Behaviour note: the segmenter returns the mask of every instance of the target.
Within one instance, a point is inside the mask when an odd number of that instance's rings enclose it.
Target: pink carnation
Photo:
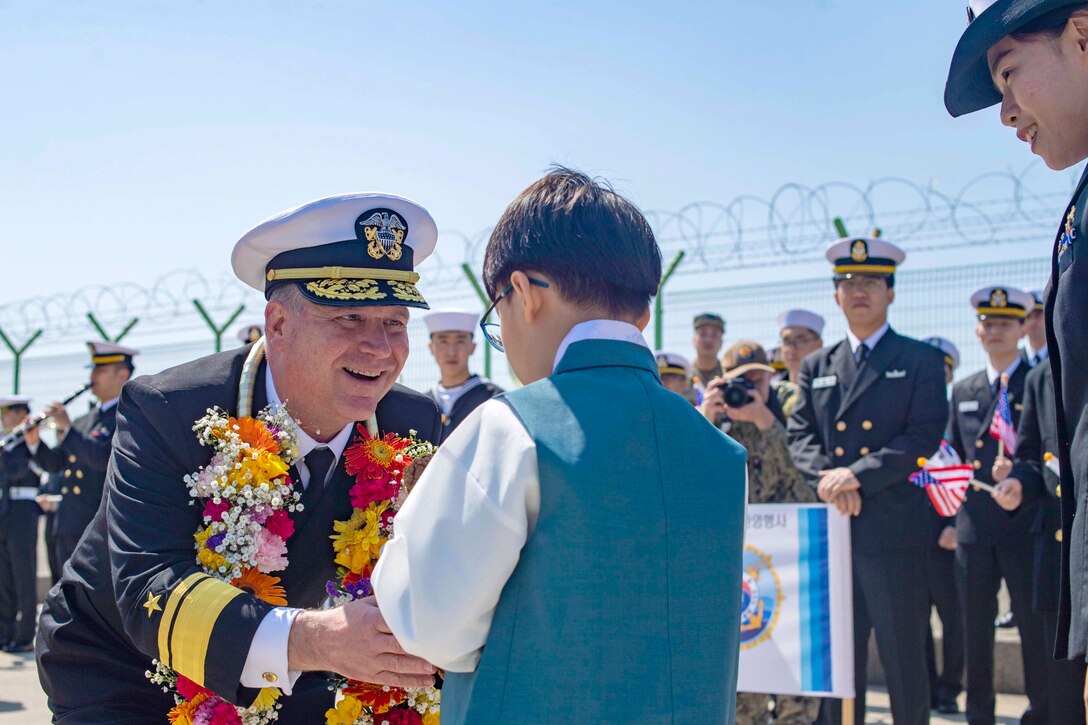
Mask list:
[[[265,520],[264,524],[268,531],[272,534],[279,537],[285,541],[293,535],[294,531],[294,523],[290,518],[286,510],[280,510],[276,511]]]
[[[231,509],[231,503],[225,500],[221,500],[218,504],[210,500],[206,502],[203,513],[204,517],[209,517],[213,521],[221,521],[224,513]]]
[[[214,695],[198,707],[193,719],[194,725],[242,725],[242,721],[235,707]]]
[[[286,557],[287,549],[284,539],[262,528],[256,536],[257,550],[255,557],[256,567],[263,573],[269,573],[287,568],[288,562]]]
[[[392,499],[396,494],[397,488],[393,479],[387,475],[375,479],[366,479],[357,476],[357,482],[349,491],[352,507],[364,509],[372,502]]]
[[[374,717],[377,722],[385,721],[392,725],[422,725],[422,718],[418,712],[413,709],[394,709]]]

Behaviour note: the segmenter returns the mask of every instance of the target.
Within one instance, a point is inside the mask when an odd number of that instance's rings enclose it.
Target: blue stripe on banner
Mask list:
[[[809,555],[809,509],[798,509],[798,558],[801,628],[800,632],[801,646],[801,684],[804,691],[813,691],[811,662],[812,644],[810,633],[812,629],[812,619],[818,615],[813,611],[813,598],[811,594],[810,569],[808,565]]]
[[[823,508],[802,509],[798,513],[799,535],[799,567],[801,576],[802,650],[802,686],[806,691],[829,692],[832,687],[832,675],[830,637],[830,606],[827,509]]]

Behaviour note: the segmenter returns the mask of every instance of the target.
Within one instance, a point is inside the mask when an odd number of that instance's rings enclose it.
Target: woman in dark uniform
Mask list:
[[[1067,0],[971,0],[968,9],[969,23],[955,50],[946,84],[945,105],[954,117],[1000,103],[1000,119],[1052,169],[1066,169],[1088,158],[1088,3],[1071,3]],[[1047,335],[1055,396],[1062,525],[1057,537],[1062,544],[1062,572],[1055,652],[1058,658],[1084,660],[1088,646],[1088,534],[1083,513],[1088,506],[1088,372],[1088,324],[1088,253],[1085,211],[1088,206],[1088,176],[1083,174],[1060,220],[1052,253],[1052,272],[1046,300]]]

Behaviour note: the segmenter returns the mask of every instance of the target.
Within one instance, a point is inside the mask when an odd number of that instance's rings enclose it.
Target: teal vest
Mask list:
[[[541,508],[537,525],[500,597],[480,663],[474,673],[447,673],[442,696],[442,725],[553,725],[557,723],[733,723],[737,671],[746,467],[746,451],[707,422],[683,397],[662,388],[651,352],[630,342],[588,340],[572,344],[551,377],[504,395],[536,444],[539,467]]]

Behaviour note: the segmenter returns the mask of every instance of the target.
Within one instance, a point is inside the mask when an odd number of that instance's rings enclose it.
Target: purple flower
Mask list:
[[[208,537],[206,544],[206,548],[215,551],[220,544],[222,544],[225,538],[225,532],[221,532]]]
[[[345,584],[346,591],[355,599],[370,596],[373,592],[370,579],[360,579],[359,581]]]

